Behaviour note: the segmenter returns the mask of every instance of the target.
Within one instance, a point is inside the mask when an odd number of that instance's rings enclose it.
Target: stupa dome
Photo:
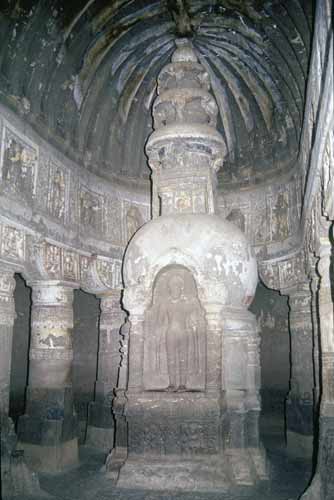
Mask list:
[[[207,290],[213,289],[217,295],[216,301],[228,305],[237,306],[250,303],[254,295],[257,283],[257,265],[249,244],[243,233],[233,224],[214,215],[198,214],[187,214],[177,215],[171,216],[162,216],[147,223],[134,235],[126,251],[123,270],[125,288],[140,285],[150,288],[156,275],[163,267],[173,264],[183,265],[191,271],[197,283],[200,295],[203,287],[203,300]]]

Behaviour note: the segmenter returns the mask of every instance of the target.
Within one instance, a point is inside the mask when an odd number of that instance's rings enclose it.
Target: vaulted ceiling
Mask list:
[[[226,140],[228,151],[224,167],[219,175],[220,183],[227,188],[268,181],[295,166],[301,130],[312,31],[313,5],[311,0],[49,0],[14,0],[0,5],[0,99],[21,114],[37,131],[71,157],[100,175],[111,179],[123,177],[146,181],[150,173],[144,152],[144,145],[152,129],[151,107],[157,75],[170,58],[176,37],[186,36],[191,38],[200,60],[211,76],[213,90],[220,110],[219,128]]]

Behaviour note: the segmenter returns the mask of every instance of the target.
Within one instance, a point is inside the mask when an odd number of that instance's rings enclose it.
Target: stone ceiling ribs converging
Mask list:
[[[226,141],[228,152],[224,168],[218,177],[225,188],[243,186],[268,180],[295,167],[302,122],[312,27],[313,5],[310,0],[113,0],[55,1],[45,2],[36,0],[10,1],[0,10],[0,98],[25,116],[41,134],[61,148],[68,155],[102,176],[148,179],[150,173],[144,151],[144,145],[152,129],[151,104],[154,97],[157,76],[172,54],[176,37],[190,36],[200,61],[210,74],[213,90],[220,112],[218,127]]]

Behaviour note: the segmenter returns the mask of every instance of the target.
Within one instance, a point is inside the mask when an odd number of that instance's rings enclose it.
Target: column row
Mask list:
[[[23,450],[28,463],[37,471],[56,472],[78,465],[78,422],[73,402],[72,374],[73,356],[72,334],[73,330],[73,298],[74,286],[54,279],[53,281],[36,281],[28,283],[32,290],[31,324],[28,381],[26,392],[25,414],[18,419],[18,449]],[[95,386],[95,399],[89,406],[87,443],[108,450],[113,447],[114,423],[111,408],[114,388],[117,384],[120,356],[119,331],[125,316],[120,303],[120,290],[115,290],[101,297],[101,311],[99,329],[99,346],[97,380]],[[12,341],[15,312],[13,293],[15,286],[14,274],[3,270],[0,275],[0,386],[1,424],[4,429],[4,419],[8,418],[10,385]]]

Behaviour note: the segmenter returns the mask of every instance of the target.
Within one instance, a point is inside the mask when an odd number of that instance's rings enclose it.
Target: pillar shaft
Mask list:
[[[207,364],[206,368],[207,372],[206,379],[206,387],[208,392],[213,393],[220,393],[222,384],[221,377],[222,342],[221,308],[222,305],[206,304],[205,308],[206,310],[207,332]]]
[[[334,329],[333,306],[331,282],[331,254],[332,250],[330,240],[322,241],[320,253],[320,258],[318,266],[318,270],[320,275],[319,298],[318,300],[320,325],[322,378],[321,414],[324,415],[334,416]]]
[[[315,261],[311,271],[311,284],[312,302],[311,306],[312,310],[313,341],[313,362],[314,384],[314,413],[316,418],[318,412],[320,397],[320,328],[318,318],[318,299],[319,277],[316,271],[316,266]]]
[[[140,313],[135,313],[130,315],[131,327],[129,337],[129,359],[131,359],[131,364],[129,368],[128,392],[140,392],[143,387],[143,366],[144,344],[143,329],[144,315]]]
[[[15,315],[14,301],[13,294],[15,286],[14,273],[10,271],[2,270],[0,272],[0,400],[1,456],[1,497],[10,496],[14,486],[11,473],[12,463],[12,454],[15,448],[16,442],[16,437],[13,423],[8,415],[9,409],[10,380],[13,330]]]
[[[224,355],[223,360],[225,397],[228,410],[228,432],[226,431],[227,425],[224,421],[223,432],[226,452],[230,455],[233,473],[239,483],[251,484],[252,474],[249,464],[249,456],[258,475],[264,480],[267,476],[267,469],[265,453],[261,445],[259,432],[260,398],[259,394],[260,382],[259,334],[255,316],[247,310],[241,309],[226,309],[223,316],[224,320],[223,330],[224,334]]]
[[[12,350],[13,328],[15,316],[15,310],[13,294],[15,287],[14,273],[10,271],[1,271],[0,278],[0,405],[1,417],[7,417],[9,409],[10,378]]]
[[[25,416],[20,418],[18,430],[20,443],[25,450],[27,458],[36,470],[58,471],[76,464],[78,460],[78,437],[77,420],[73,405],[72,380],[72,365],[73,357],[72,340],[73,318],[73,288],[55,281],[42,281],[32,283],[31,339],[29,357],[29,372]]]
[[[117,385],[120,362],[120,330],[125,318],[125,314],[121,307],[121,290],[114,290],[100,296],[101,301],[100,305],[101,311],[99,326],[99,343],[97,380],[95,386],[95,399],[89,406],[88,426],[87,430],[86,443],[99,448],[107,452],[112,448],[114,439],[114,420],[111,406],[114,395],[114,391]]]
[[[312,456],[313,448],[314,406],[313,398],[314,392],[313,343],[312,300],[312,296],[309,283],[305,283],[289,291],[289,321],[291,345],[291,365],[290,388],[286,406],[287,436],[287,443],[289,452],[298,456]]]

